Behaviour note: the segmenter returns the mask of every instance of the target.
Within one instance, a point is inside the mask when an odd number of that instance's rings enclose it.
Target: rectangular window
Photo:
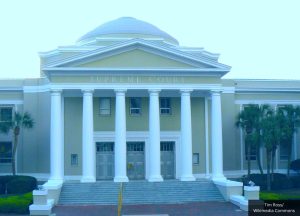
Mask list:
[[[11,163],[12,161],[12,142],[0,142],[0,163]]]
[[[199,153],[193,153],[193,165],[199,165]]]
[[[288,158],[288,154],[289,154],[287,146],[283,144],[284,145],[281,145],[279,146],[280,160],[287,160]]]
[[[0,107],[0,121],[4,122],[7,121],[12,121],[13,111],[12,107]]]
[[[114,150],[114,142],[97,142],[96,144],[96,148],[98,153],[101,152],[113,152]]]
[[[171,115],[171,99],[169,98],[160,98],[160,114],[165,115]]]
[[[100,98],[99,100],[100,108],[100,112],[99,110],[100,115],[110,115],[111,113],[111,98]]]
[[[71,166],[77,166],[78,164],[78,154],[71,154]]]
[[[141,113],[141,98],[130,98],[130,114],[133,115],[140,115]]]
[[[251,147],[250,156],[250,160],[256,160],[256,147],[254,146]],[[245,160],[248,160],[247,147],[247,145],[245,145]]]

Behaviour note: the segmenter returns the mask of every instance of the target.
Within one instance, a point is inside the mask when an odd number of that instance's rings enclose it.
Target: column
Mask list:
[[[222,133],[222,126],[221,99],[220,94],[222,94],[218,91],[212,91],[211,95],[212,99],[211,112],[211,130],[212,152],[212,179],[215,180],[221,180],[225,179],[224,175],[223,174],[223,154]]]
[[[94,133],[93,125],[93,90],[91,89],[84,89],[83,91],[82,89],[83,95],[83,104],[82,127],[82,177],[81,182],[95,182],[96,180],[96,147],[93,138],[93,131]]]
[[[156,90],[149,90],[150,97],[149,106],[149,144],[150,168],[149,179],[147,179],[151,182],[156,182],[163,181],[161,174],[161,168],[160,147],[160,125],[159,104],[159,94],[160,90],[154,89]]]
[[[181,90],[181,162],[182,160],[181,169],[181,175],[180,180],[183,181],[193,181],[196,179],[195,178],[192,173],[192,137],[191,116],[191,109],[190,92],[193,90],[186,89],[185,90]]]
[[[60,184],[63,182],[64,176],[64,149],[62,135],[63,131],[62,122],[62,98],[61,94],[62,90],[51,90],[51,106],[50,139],[50,182],[52,183],[56,183]]]
[[[116,95],[116,100],[115,121],[115,174],[114,181],[117,182],[127,182],[128,180],[127,173],[126,175],[127,168],[126,153],[127,155],[126,148],[126,115],[125,98],[125,94],[126,90],[124,89],[117,89],[116,91],[115,89]]]

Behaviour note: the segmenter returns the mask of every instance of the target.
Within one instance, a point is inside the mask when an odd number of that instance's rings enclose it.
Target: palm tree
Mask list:
[[[297,129],[300,125],[300,107],[298,106],[295,107],[291,105],[287,105],[280,107],[278,110],[283,117],[284,122],[281,126],[282,132],[283,134],[282,139],[280,144],[286,146],[288,150],[288,155],[287,172],[287,176],[289,176],[290,172],[290,165],[292,149],[293,139],[294,134],[297,132]]]
[[[254,144],[257,140],[257,133],[255,133],[255,128],[257,124],[258,114],[258,106],[253,104],[250,104],[246,107],[238,114],[236,124],[237,127],[241,127],[245,133],[245,147],[247,150],[247,155],[248,173],[248,177],[250,176],[251,168],[251,158],[250,160],[251,149],[253,146],[253,142]]]
[[[261,174],[265,174],[263,173],[263,169],[261,163],[261,158],[260,151],[262,144],[262,140],[261,136],[262,128],[261,130],[262,124],[262,120],[263,118],[270,110],[271,109],[269,105],[265,104],[264,104],[260,106],[257,106],[257,117],[255,123],[255,129],[256,137],[255,141],[256,147],[256,158],[257,164]]]
[[[281,140],[282,133],[279,122],[281,117],[277,115],[279,114],[273,111],[274,110],[269,110],[263,118],[261,124],[262,134],[262,140],[266,149],[267,159],[267,189],[270,190],[271,188],[271,175],[270,170],[271,172],[271,166],[273,166],[274,160],[274,153]]]
[[[8,121],[0,122],[0,132],[8,134],[10,130],[11,131],[13,132],[13,141],[12,160],[12,170],[14,176],[16,173],[15,158],[18,145],[18,141],[21,128],[29,129],[33,128],[34,124],[34,120],[32,119],[30,114],[27,112],[24,113],[24,114],[17,112],[15,112],[15,114],[12,120],[10,121]]]

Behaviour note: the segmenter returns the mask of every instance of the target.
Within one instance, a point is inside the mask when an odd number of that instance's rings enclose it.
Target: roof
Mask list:
[[[123,17],[107,22],[99,26],[93,30],[82,36],[78,41],[82,41],[95,38],[97,37],[101,37],[107,35],[123,35],[130,34],[147,35],[162,38],[172,43],[177,44],[178,44],[178,41],[174,38],[172,36],[153,25],[144,21],[142,21],[132,17]]]

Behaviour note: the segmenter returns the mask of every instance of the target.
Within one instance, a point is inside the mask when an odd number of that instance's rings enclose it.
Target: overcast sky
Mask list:
[[[151,23],[175,37],[183,46],[202,47],[209,51],[222,54],[219,62],[232,66],[232,71],[225,77],[232,78],[256,78],[285,79],[300,79],[300,70],[298,66],[300,62],[300,0],[178,0],[46,0],[12,0],[0,1],[0,24],[1,28],[0,35],[1,62],[0,78],[30,78],[39,76],[39,61],[38,52],[51,50],[59,46],[74,44],[77,39],[89,31],[105,22],[124,16],[131,16]]]

